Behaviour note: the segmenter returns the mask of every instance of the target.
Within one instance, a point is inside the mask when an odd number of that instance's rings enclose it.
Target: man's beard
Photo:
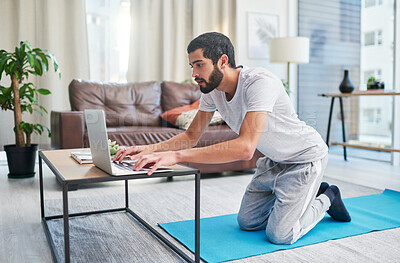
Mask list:
[[[219,86],[223,78],[223,74],[218,68],[215,64],[214,66],[214,69],[209,78],[209,82],[207,82],[203,79],[201,78],[197,78],[194,80],[200,80],[204,82],[205,83],[205,87],[201,87],[200,85],[200,91],[205,94],[209,93],[215,89]]]

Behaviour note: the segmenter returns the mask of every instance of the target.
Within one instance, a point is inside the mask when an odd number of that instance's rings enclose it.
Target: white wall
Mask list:
[[[238,65],[244,65],[254,67],[258,66],[268,69],[282,79],[286,79],[287,73],[286,64],[272,63],[265,59],[251,59],[248,55],[248,27],[247,18],[248,12],[264,13],[278,15],[279,19],[279,37],[293,36],[297,36],[297,0],[283,0],[279,1],[269,0],[236,0],[236,15],[237,19],[236,30],[236,41],[235,45],[236,51],[236,61]],[[297,106],[297,65],[291,65],[290,72],[291,98],[296,110]],[[269,50],[265,50],[265,52],[269,52]]]

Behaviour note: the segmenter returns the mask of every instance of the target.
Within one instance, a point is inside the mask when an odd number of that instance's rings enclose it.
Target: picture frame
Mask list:
[[[269,60],[269,39],[279,37],[279,16],[275,14],[264,13],[254,12],[247,12],[248,32],[248,58],[253,59],[258,59]]]

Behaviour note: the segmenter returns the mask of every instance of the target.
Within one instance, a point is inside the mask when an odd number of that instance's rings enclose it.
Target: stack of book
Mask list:
[[[89,151],[82,151],[78,152],[71,152],[70,155],[73,159],[75,159],[78,163],[83,164],[91,164],[93,162],[92,159],[91,152]]]
[[[93,163],[92,156],[90,151],[79,151],[77,152],[72,152],[71,151],[70,156],[80,164],[91,164]],[[124,160],[126,162],[135,162],[131,160],[130,160],[129,156],[126,156]],[[111,155],[110,158],[113,159],[115,155]]]

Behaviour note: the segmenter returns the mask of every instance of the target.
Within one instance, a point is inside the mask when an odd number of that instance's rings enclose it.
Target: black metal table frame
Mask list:
[[[54,257],[57,262],[62,262],[55,247],[55,244],[50,232],[48,225],[48,221],[63,218],[64,228],[64,242],[65,262],[70,262],[69,220],[72,217],[122,211],[127,212],[143,225],[148,230],[158,238],[163,243],[186,261],[189,262],[200,262],[200,171],[197,169],[188,168],[188,170],[181,171],[177,171],[154,174],[150,177],[165,177],[174,176],[195,174],[195,259],[194,261],[180,249],[172,243],[143,219],[129,208],[128,181],[134,179],[150,178],[146,175],[137,175],[118,177],[113,176],[100,178],[94,178],[82,180],[64,180],[57,168],[53,165],[41,151],[39,151],[39,172],[40,194],[41,217],[47,239],[50,244],[53,257]],[[69,214],[68,209],[68,185],[73,184],[77,185],[97,182],[120,181],[125,180],[125,207],[113,209],[101,210]],[[45,216],[44,201],[43,170],[42,165],[42,159],[54,174],[61,179],[63,195],[63,215]]]
[[[326,143],[329,148],[330,131],[331,127],[332,116],[334,103],[335,97],[332,97],[331,102],[329,116],[327,132]],[[345,126],[344,116],[343,105],[342,97],[337,97],[339,98],[340,108],[341,119],[342,127],[342,135],[343,143],[346,143]],[[343,146],[344,161],[345,159],[347,162],[347,153],[346,146]]]

